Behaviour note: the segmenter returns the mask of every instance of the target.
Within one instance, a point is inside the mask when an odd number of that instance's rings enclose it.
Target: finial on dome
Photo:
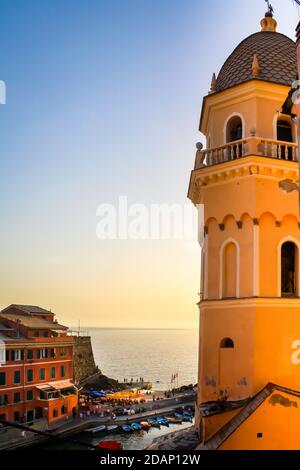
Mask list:
[[[213,73],[212,80],[211,79],[211,84],[210,93],[215,93],[217,89],[217,80],[216,75],[217,74]]]
[[[261,21],[262,30],[260,31],[267,32],[276,32],[277,26],[277,22],[273,17],[273,13],[271,12],[267,12],[265,16]]]
[[[252,68],[252,75],[255,79],[256,78],[260,75],[260,68],[259,63],[256,52],[253,57]]]
[[[262,31],[265,32],[276,32],[277,24],[276,20],[273,17],[274,10],[269,0],[265,0],[266,4],[267,2],[268,9],[266,13],[264,18],[261,21]]]

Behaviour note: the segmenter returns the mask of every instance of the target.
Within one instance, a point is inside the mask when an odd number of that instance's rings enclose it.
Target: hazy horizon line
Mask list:
[[[196,330],[199,328],[195,327],[181,327],[183,328],[177,327],[179,328],[173,327],[111,327],[91,326],[80,326],[80,328],[76,327],[69,327],[70,330],[76,331],[80,331],[86,329],[93,329],[114,330]]]

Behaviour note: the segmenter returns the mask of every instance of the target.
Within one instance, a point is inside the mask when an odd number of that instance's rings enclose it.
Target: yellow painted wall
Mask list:
[[[287,96],[289,88],[283,85],[277,85],[266,82],[253,80],[253,81],[241,84],[235,87],[219,93],[208,95],[205,100],[205,104],[203,110],[203,116],[201,126],[201,131],[207,138],[210,137],[210,148],[215,148],[225,144],[225,137],[224,126],[229,117],[233,114],[241,114],[245,125],[244,136],[249,138],[251,128],[256,128],[256,135],[266,138],[273,139],[277,138],[276,128],[274,121],[278,115],[278,111],[281,107]],[[296,136],[296,127],[294,124],[294,133]]]
[[[222,428],[226,424],[235,416],[241,411],[240,409],[236,409],[225,413],[215,415],[210,417],[205,418],[204,417],[202,421],[204,432],[205,432],[206,440],[213,436],[214,433],[216,428]]]
[[[300,398],[278,391],[274,391],[270,397],[244,422],[239,427],[220,447],[219,450],[300,450]],[[258,432],[263,434],[262,438],[257,437]]]
[[[252,383],[253,377],[254,356],[253,355],[254,337],[255,309],[251,307],[245,309],[241,304],[239,308],[232,308],[230,301],[228,307],[225,300],[224,305],[216,305],[210,306],[208,302],[203,304],[200,310],[200,319],[201,337],[205,339],[200,343],[201,366],[200,375],[200,392],[199,403],[219,400],[225,396],[232,400],[239,400],[251,396],[253,389]],[[234,351],[230,350],[220,351],[220,342],[227,337],[231,338],[234,342]]]

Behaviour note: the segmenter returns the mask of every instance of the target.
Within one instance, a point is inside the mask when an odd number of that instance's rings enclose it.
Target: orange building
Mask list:
[[[300,424],[300,228],[298,188],[298,145],[296,108],[293,102],[293,83],[297,77],[296,43],[277,31],[277,24],[270,9],[261,21],[261,30],[242,41],[225,62],[218,76],[214,73],[209,94],[204,98],[199,129],[206,137],[206,150],[198,143],[195,166],[190,179],[189,197],[195,205],[204,205],[204,240],[202,248],[202,264],[200,312],[199,383],[196,418],[202,449],[237,449],[300,448],[299,432],[296,423]]]
[[[57,323],[53,313],[36,306],[11,305],[0,312],[0,420],[30,422],[40,419],[46,418],[49,423],[72,415],[76,410],[78,401],[77,390],[72,382],[73,338],[67,335],[68,328]]]

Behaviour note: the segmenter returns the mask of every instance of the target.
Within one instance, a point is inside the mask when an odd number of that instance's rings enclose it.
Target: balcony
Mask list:
[[[195,169],[196,170],[239,159],[252,155],[297,162],[298,160],[298,148],[297,144],[293,143],[255,137],[248,138],[229,143],[223,146],[215,148],[202,150],[198,150],[196,154]]]

